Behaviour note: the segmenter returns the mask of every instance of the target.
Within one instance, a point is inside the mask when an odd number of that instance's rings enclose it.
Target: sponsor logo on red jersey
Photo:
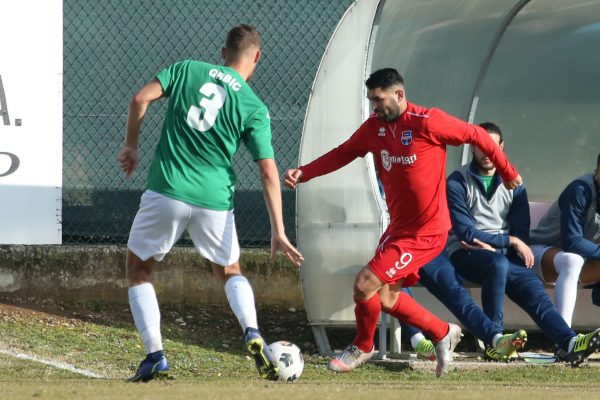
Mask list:
[[[390,171],[393,165],[394,164],[411,165],[415,163],[417,159],[416,153],[409,156],[398,156],[390,155],[388,151],[385,149],[381,151],[381,161],[383,166],[386,171]]]

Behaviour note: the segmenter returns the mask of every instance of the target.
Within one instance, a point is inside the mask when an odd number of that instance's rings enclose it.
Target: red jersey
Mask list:
[[[457,146],[466,143],[476,145],[487,155],[494,164],[503,180],[508,181],[515,179],[518,173],[505,154],[484,129],[455,118],[438,109],[428,109],[408,102],[407,110],[392,122],[385,122],[374,115],[370,116],[349,139],[336,148],[308,164],[300,167],[303,173],[302,182],[306,182],[315,177],[327,174],[344,166],[358,157],[363,157],[371,151],[385,191],[387,205],[390,215],[390,225],[385,233],[394,237],[436,235],[449,231],[451,227],[446,195],[446,145]]]

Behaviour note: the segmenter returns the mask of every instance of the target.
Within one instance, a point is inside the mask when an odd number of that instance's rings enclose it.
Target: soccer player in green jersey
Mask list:
[[[183,232],[187,230],[198,252],[211,262],[213,272],[224,285],[228,301],[243,330],[246,347],[254,357],[261,377],[277,379],[277,367],[264,340],[259,333],[252,289],[248,281],[242,274],[238,260],[240,252],[233,215],[233,195],[236,177],[232,167],[232,160],[242,141],[259,167],[265,202],[270,216],[271,232],[271,257],[280,250],[297,266],[303,261],[302,255],[289,241],[284,231],[280,183],[271,143],[270,119],[267,108],[246,83],[251,77],[260,58],[260,35],[253,26],[239,25],[229,31],[222,53],[224,66],[189,60],[177,63],[161,71],[135,94],[130,104],[124,145],[117,158],[126,177],[130,176],[138,164],[138,141],[141,124],[149,104],[163,97],[170,97],[162,131],[149,172],[148,183],[132,226],[128,242],[127,267],[129,302],[136,326],[144,343],[147,355],[130,381],[147,381],[166,374],[169,369],[163,350],[158,302],[151,280],[152,269],[174,245]]]

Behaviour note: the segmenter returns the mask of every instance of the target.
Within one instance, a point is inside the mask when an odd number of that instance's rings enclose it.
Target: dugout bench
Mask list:
[[[384,359],[390,355],[396,355],[402,353],[401,340],[401,327],[396,319],[382,312],[379,325],[379,334],[378,355],[379,359]],[[600,326],[600,311],[597,306],[593,305],[591,299],[591,289],[580,288],[578,292],[577,305],[574,313],[572,327],[577,331],[591,330]],[[540,331],[538,327],[525,312],[510,300],[505,298],[504,326],[506,330],[525,329],[529,331]],[[411,288],[418,302],[444,320],[460,324],[453,314],[422,286],[418,285]],[[312,329],[320,355],[329,356],[333,354],[327,335],[326,326],[322,324],[312,324]],[[530,202],[531,225],[536,226],[540,219],[549,207],[550,203],[542,203]],[[477,303],[481,306],[480,286],[465,281],[465,285]],[[546,284],[546,289],[551,298],[554,299],[553,286]],[[355,326],[352,324],[331,324],[330,326]]]

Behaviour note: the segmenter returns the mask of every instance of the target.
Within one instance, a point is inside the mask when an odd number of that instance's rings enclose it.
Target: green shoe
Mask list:
[[[515,356],[517,350],[522,349],[527,341],[527,334],[525,330],[519,330],[511,334],[506,334],[499,338],[494,349],[498,354],[502,361],[509,361],[510,358]]]
[[[578,367],[582,363],[586,361],[589,356],[600,348],[600,327],[592,332],[585,335],[580,333],[576,338],[574,348],[565,357],[572,367]]]
[[[501,355],[495,348],[491,346],[487,346],[485,349],[484,354],[484,358],[486,361],[490,361],[497,362],[505,361]]]
[[[423,338],[419,342],[415,348],[415,352],[418,358],[424,360],[435,361],[436,359],[435,348],[433,344],[430,340]]]
[[[502,356],[495,348],[491,346],[486,346],[484,353],[484,358],[486,361],[501,362],[511,362],[518,359],[518,355],[516,351],[514,351],[507,356]]]

